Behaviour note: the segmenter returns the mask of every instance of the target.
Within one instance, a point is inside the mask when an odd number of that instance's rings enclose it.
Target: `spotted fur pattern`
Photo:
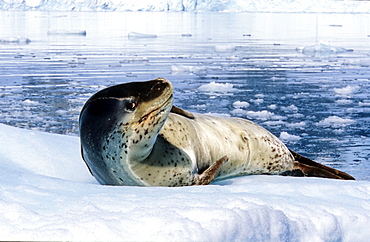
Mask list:
[[[223,165],[217,174],[215,179],[221,179],[229,177],[250,174],[280,174],[293,169],[294,158],[286,146],[276,137],[260,126],[247,120],[236,118],[227,118],[198,114],[193,116],[170,113],[173,101],[172,92],[172,86],[166,79],[158,79],[153,81],[162,85],[160,91],[166,93],[165,97],[159,95],[145,102],[137,101],[137,110],[121,111],[118,116],[115,110],[121,110],[127,100],[134,100],[136,97],[115,97],[111,99],[97,96],[88,102],[81,115],[80,124],[82,147],[84,158],[92,173],[101,184],[118,185],[161,186],[182,186],[198,184],[198,176],[208,169],[214,162],[225,156],[229,158],[227,163]],[[100,104],[106,102],[114,106],[112,115],[106,112]],[[96,109],[100,110],[98,117],[105,116],[106,120],[96,120],[92,118]],[[112,92],[115,96],[119,92]],[[164,88],[163,83],[169,86]]]

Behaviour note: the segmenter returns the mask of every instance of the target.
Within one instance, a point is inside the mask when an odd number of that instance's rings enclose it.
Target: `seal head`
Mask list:
[[[157,136],[172,107],[173,99],[172,94],[173,88],[170,82],[163,78],[159,78],[154,80],[146,82],[133,82],[114,86],[103,90],[95,94],[87,101],[82,110],[80,116],[80,132],[82,155],[93,176],[102,184],[108,184],[115,185],[119,184],[134,185],[143,185],[139,178],[131,173],[130,164],[130,160],[143,160],[150,154]]]

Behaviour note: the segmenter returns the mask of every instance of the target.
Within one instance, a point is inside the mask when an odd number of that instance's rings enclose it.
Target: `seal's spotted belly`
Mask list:
[[[188,119],[176,114],[170,114],[160,134],[173,145],[186,152],[191,159],[194,166],[198,173],[201,173],[214,163],[214,161],[225,155],[229,158],[228,162],[224,164],[217,176],[219,179],[237,175],[252,174],[278,174],[283,170],[290,170],[293,166],[294,159],[286,146],[278,139],[265,129],[247,120],[236,118],[229,118],[217,117],[208,115],[196,114],[194,119]]]

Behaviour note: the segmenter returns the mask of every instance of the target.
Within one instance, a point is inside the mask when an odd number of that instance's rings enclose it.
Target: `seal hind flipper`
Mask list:
[[[190,119],[194,119],[195,118],[193,114],[193,113],[190,112],[180,108],[174,105],[173,105],[170,112],[172,113],[176,113],[177,114],[185,117]]]
[[[300,170],[303,174],[304,176],[311,177],[319,177],[337,179],[341,179],[343,180],[344,178],[328,171],[324,169],[303,164],[296,162],[294,164],[294,168]]]
[[[355,180],[355,178],[346,173],[330,167],[321,164],[309,159],[309,158],[302,156],[295,152],[291,150],[290,151],[295,159],[294,168],[300,170],[304,175],[305,176],[309,176],[320,177],[336,179],[351,180]]]
[[[194,179],[194,184],[192,185],[207,185],[211,183],[214,179],[218,172],[222,166],[222,165],[228,161],[228,157],[226,156],[223,157],[215,162],[207,169],[201,174]]]

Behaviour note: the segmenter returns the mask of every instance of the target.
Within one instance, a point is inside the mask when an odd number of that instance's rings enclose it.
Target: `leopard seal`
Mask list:
[[[235,176],[257,174],[313,176],[342,179],[355,179],[348,174],[317,163],[290,150],[275,136],[262,127],[248,120],[237,118],[227,118],[189,112],[173,105],[173,85],[164,78],[158,78],[154,80],[143,82],[132,82],[109,87],[98,92],[89,98],[82,109],[79,120],[80,136],[82,156],[90,171],[99,183],[104,185],[171,186],[206,185],[217,179],[222,179]]]

